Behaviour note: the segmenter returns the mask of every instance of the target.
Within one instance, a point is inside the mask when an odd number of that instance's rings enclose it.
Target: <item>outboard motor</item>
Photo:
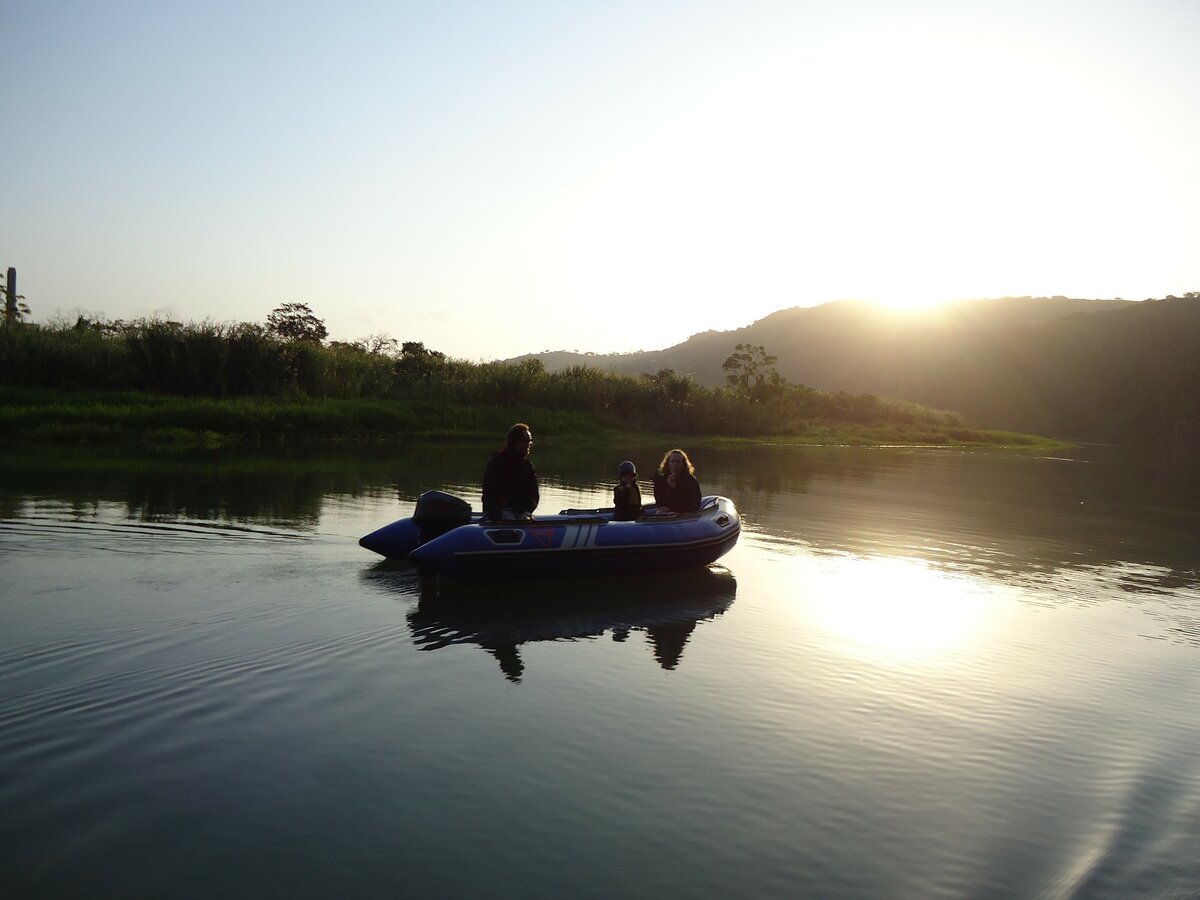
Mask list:
[[[420,543],[425,543],[457,527],[471,523],[471,509],[470,504],[458,497],[442,491],[431,490],[420,494],[412,520],[420,529]]]

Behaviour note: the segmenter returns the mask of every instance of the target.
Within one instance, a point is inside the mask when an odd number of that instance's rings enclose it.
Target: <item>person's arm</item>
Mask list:
[[[655,506],[665,505],[665,499],[668,488],[665,475],[658,473],[652,476],[652,482]]]
[[[505,500],[503,482],[498,459],[493,457],[488,463],[485,469],[482,490],[482,502],[484,517],[493,520],[499,516]]]
[[[540,501],[540,495],[538,481],[535,468],[529,463],[530,490],[529,495],[529,507],[528,511],[531,515],[536,509]]]
[[[676,513],[671,504],[673,497],[673,493],[666,474],[657,472],[653,477],[653,482],[655,505],[654,515],[670,515]]]
[[[685,488],[687,505],[686,510],[679,510],[688,512],[699,511],[702,499],[701,494],[701,490],[697,479],[689,474]]]

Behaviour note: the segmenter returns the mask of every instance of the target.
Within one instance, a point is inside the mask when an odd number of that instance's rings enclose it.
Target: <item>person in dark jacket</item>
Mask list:
[[[613,521],[631,521],[639,517],[643,514],[640,490],[637,480],[637,473],[635,464],[631,461],[626,460],[620,464],[618,474],[619,480],[614,489],[614,508]]]
[[[540,500],[536,471],[528,459],[532,446],[532,435],[528,425],[518,422],[509,429],[504,447],[493,454],[485,469],[482,491],[482,501],[484,517],[491,520],[530,520]]]
[[[699,511],[701,503],[701,491],[697,480],[694,476],[694,467],[687,455],[682,449],[677,448],[668,451],[663,458],[658,471],[653,477],[653,484],[656,508],[655,515],[664,515]]]

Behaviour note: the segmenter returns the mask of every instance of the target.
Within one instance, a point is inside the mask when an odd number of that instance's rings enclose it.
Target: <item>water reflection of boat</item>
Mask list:
[[[414,641],[421,650],[435,650],[454,645],[478,645],[494,656],[507,679],[518,683],[525,669],[517,647],[530,642],[598,639],[610,633],[614,641],[623,642],[634,632],[644,632],[655,660],[666,670],[678,667],[687,643],[700,622],[716,619],[730,607],[736,595],[736,579],[726,570],[706,569],[637,579],[600,579],[588,581],[550,581],[539,583],[537,597],[529,598],[527,586],[468,587],[426,578],[422,583],[419,604],[407,617]]]
[[[674,571],[704,567],[721,557],[737,543],[741,520],[733,503],[724,497],[704,497],[699,512],[667,517],[644,517],[634,521],[613,521],[613,509],[569,510],[523,522],[483,522],[462,499],[437,491],[423,493],[413,516],[392,523],[361,538],[359,544],[390,559],[407,559],[426,571],[463,581],[488,582],[504,579],[607,576],[614,573],[635,574]]]

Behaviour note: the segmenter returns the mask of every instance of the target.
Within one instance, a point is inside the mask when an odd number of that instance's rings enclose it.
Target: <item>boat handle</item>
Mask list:
[[[490,529],[485,532],[488,538],[495,544],[518,544],[522,542],[524,535],[522,531],[514,529]]]

